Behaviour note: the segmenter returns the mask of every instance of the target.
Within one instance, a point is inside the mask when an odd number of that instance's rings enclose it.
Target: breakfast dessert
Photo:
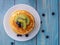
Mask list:
[[[22,35],[28,34],[29,33],[33,30],[34,26],[35,23],[34,18],[32,15],[32,13],[31,15],[28,11],[24,10],[16,10],[18,11],[14,11],[10,17],[9,22],[11,27],[15,33]]]

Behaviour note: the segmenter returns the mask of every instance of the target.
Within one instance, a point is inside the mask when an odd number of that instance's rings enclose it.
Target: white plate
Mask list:
[[[32,7],[28,5],[24,4],[19,4],[17,5],[16,5],[10,8],[6,13],[4,17],[3,23],[5,30],[5,31],[8,35],[10,37],[15,40],[20,41],[26,41],[32,39],[35,35],[36,37],[36,35],[38,32],[40,28],[40,24],[41,26],[40,21],[40,17],[37,11]],[[30,35],[27,37],[23,36],[21,37],[17,37],[17,34],[16,33],[12,31],[12,29],[9,24],[9,17],[10,17],[12,12],[16,10],[25,10],[29,12],[34,16],[35,20],[35,26],[32,32],[28,34]]]

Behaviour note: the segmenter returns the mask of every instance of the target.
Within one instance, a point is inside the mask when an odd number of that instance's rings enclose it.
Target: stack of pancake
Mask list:
[[[25,10],[18,10],[14,11],[10,17],[10,18],[9,22],[12,29],[15,33],[22,35],[28,34],[29,33],[33,30],[34,26],[35,23],[34,18],[32,14]]]

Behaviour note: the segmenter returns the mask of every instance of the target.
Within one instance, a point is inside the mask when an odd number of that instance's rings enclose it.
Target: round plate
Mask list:
[[[37,11],[32,7],[28,5],[24,4],[19,4],[17,5],[16,5],[10,8],[6,13],[4,17],[3,23],[5,30],[5,31],[8,35],[10,37],[15,40],[20,41],[26,41],[32,39],[35,35],[36,37],[36,35],[38,32],[40,28],[40,24],[41,26],[40,21],[40,17]],[[9,24],[9,19],[10,17],[12,12],[17,10],[25,10],[32,14],[34,17],[35,21],[35,25],[33,31],[30,32],[28,37],[24,36],[26,35],[20,36],[18,37],[16,33],[14,32],[13,31]]]

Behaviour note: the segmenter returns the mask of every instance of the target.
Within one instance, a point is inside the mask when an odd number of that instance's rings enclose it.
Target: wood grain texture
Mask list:
[[[11,42],[13,42],[12,45],[59,45],[58,44],[58,0],[0,0],[0,45],[11,45]],[[14,5],[16,5],[17,4],[27,4],[33,7],[38,11],[39,15],[41,18],[42,24],[39,32],[37,36],[32,39],[28,41],[22,42],[15,41],[9,37],[7,35],[4,30],[3,23],[3,19],[5,14],[8,9]],[[46,37],[48,34],[49,38],[47,40]],[[60,26],[60,18],[59,19],[59,28]],[[56,13],[54,14],[56,15],[52,15],[52,12]],[[44,33],[40,32],[43,30],[44,30]],[[42,16],[42,14],[45,14],[45,16]],[[59,18],[60,17],[60,13],[59,14]],[[59,9],[59,13],[60,11],[60,8]],[[60,5],[59,3],[59,7],[60,7]],[[59,29],[60,31],[60,28]],[[13,44],[13,43],[14,43],[15,44]],[[60,2],[60,0],[59,1]]]
[[[38,6],[37,7],[39,13],[43,22],[42,21],[42,26],[41,30],[44,29],[45,31],[45,33],[39,33],[37,37],[37,45],[41,44],[42,45],[58,45],[58,0],[39,0],[37,3]],[[42,13],[46,14],[45,15],[45,17],[42,16]],[[48,37],[50,38],[46,39],[46,35],[50,36]],[[56,15],[52,15],[52,12],[56,13],[54,14]],[[40,44],[39,42],[40,40]],[[41,4],[40,5],[40,3],[41,3]],[[39,35],[40,35],[40,36],[39,37]]]
[[[12,44],[10,43],[15,41],[13,40],[9,37],[7,35],[4,30],[3,23],[3,19],[6,12],[10,7],[14,5],[14,1],[10,0],[0,0],[0,45],[10,45]]]
[[[15,0],[15,4],[26,4],[31,6],[35,8],[36,8],[36,0]],[[24,42],[19,42],[15,41],[15,45],[36,45],[36,37],[28,41]]]
[[[45,24],[48,24],[47,20],[49,19],[45,18],[49,15],[45,15],[47,14],[47,9],[46,6],[47,6],[46,2],[47,4],[46,0],[38,0],[37,3],[37,10],[41,18],[42,23],[41,26],[39,34],[37,36],[37,45],[46,45],[46,40],[45,36],[46,36],[47,25]],[[42,31],[43,30],[46,32],[42,33]],[[44,15],[46,16],[42,16],[42,14],[46,14]]]
[[[58,21],[58,0],[51,0],[51,12],[49,13],[55,12],[55,15],[54,16],[50,16],[50,18],[51,26],[50,24],[51,29],[49,30],[51,30],[51,34],[50,34],[52,39],[51,40],[52,45],[58,45],[58,24],[59,26]],[[52,20],[52,21],[51,22],[51,20]]]
[[[59,34],[58,39],[59,43],[58,41],[59,45],[60,45],[60,0],[58,0],[59,4],[58,5],[58,9],[59,13],[58,11],[59,17],[58,15],[59,21],[58,19],[59,28],[59,32],[58,30]]]

